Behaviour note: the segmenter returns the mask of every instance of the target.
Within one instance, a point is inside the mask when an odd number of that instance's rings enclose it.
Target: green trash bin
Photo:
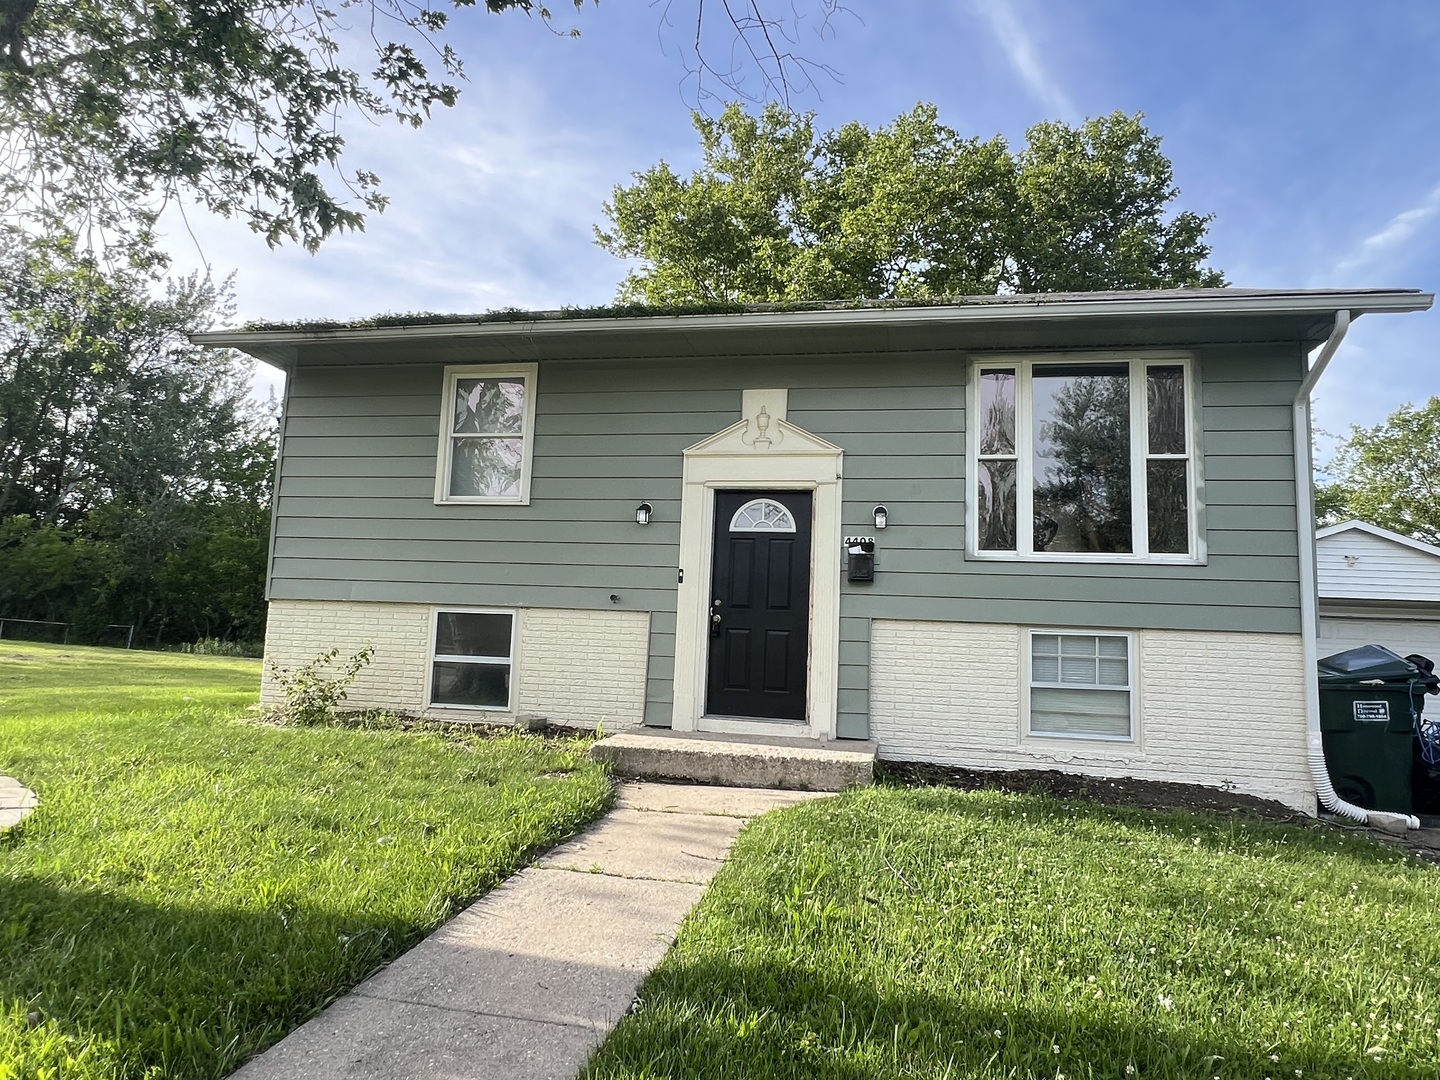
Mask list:
[[[1320,712],[1323,750],[1332,785],[1341,798],[1365,809],[1412,814],[1412,744],[1417,713],[1423,706],[1424,687],[1419,670],[1408,661],[1383,646],[1368,645],[1319,660]]]

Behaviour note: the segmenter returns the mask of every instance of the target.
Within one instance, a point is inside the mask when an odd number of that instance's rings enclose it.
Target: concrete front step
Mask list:
[[[830,741],[674,732],[663,729],[624,732],[605,737],[591,747],[591,758],[610,764],[616,775],[628,778],[676,780],[724,786],[819,791],[840,791],[872,783],[877,744],[866,741]]]

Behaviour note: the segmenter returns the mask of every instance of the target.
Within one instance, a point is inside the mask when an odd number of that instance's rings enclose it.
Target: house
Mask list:
[[[1313,539],[1309,476],[1308,393],[1356,316],[1428,310],[1433,297],[1413,290],[1281,291],[1223,289],[966,298],[932,306],[846,305],[685,315],[562,312],[207,333],[198,342],[240,348],[288,373],[270,570],[268,659],[292,668],[327,648],[376,650],[349,694],[351,704],[499,722],[530,713],[569,723],[878,742],[880,756],[993,768],[1049,768],[1226,786],[1311,811],[1332,799],[1318,755]]]
[[[1316,542],[1319,603],[1319,650],[1321,657],[1371,643],[1383,645],[1401,655],[1420,653],[1440,663],[1440,547],[1363,522],[1352,520],[1318,530]]]

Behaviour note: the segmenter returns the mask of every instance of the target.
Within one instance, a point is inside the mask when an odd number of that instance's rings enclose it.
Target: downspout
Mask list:
[[[1348,332],[1351,320],[1349,310],[1336,311],[1333,329],[1299,388],[1293,405],[1293,424],[1296,482],[1300,583],[1300,602],[1308,760],[1319,803],[1328,811],[1343,818],[1388,829],[1419,829],[1419,820],[1412,816],[1364,809],[1340,798],[1334,789],[1325,763],[1320,722],[1320,696],[1317,671],[1318,653],[1318,598],[1316,562],[1310,410],[1310,395]]]

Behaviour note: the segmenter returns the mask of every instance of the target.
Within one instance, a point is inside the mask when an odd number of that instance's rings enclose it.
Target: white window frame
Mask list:
[[[533,456],[534,420],[538,363],[501,366],[485,365],[446,366],[444,370],[437,456],[435,499],[436,505],[468,505],[483,504],[528,505],[530,501],[530,486]],[[519,496],[457,496],[449,494],[455,437],[453,432],[455,396],[458,380],[464,378],[524,381],[525,397],[522,418],[522,456]]]
[[[507,713],[514,711],[518,663],[517,649],[519,616],[519,609],[436,606],[430,612],[424,699],[427,709],[436,709],[471,712],[476,711]],[[491,706],[433,702],[434,666],[435,662],[453,662],[497,665],[504,664],[509,666],[508,695],[504,706]],[[511,616],[511,632],[508,657],[500,657],[436,654],[439,615],[452,613],[506,615]]]
[[[1140,692],[1136,651],[1136,635],[1130,631],[1107,629],[1086,629],[1026,628],[1022,658],[1021,730],[1025,740],[1062,740],[1139,746]],[[1072,690],[1092,689],[1113,691],[1124,690],[1129,694],[1129,734],[1113,735],[1036,731],[1031,728],[1032,692],[1036,687],[1033,676],[1033,644],[1035,636],[1082,637],[1088,638],[1103,637],[1122,638],[1126,640],[1128,681],[1125,687],[1106,685],[1087,687],[1081,684],[1040,684],[1040,688],[1056,688]]]
[[[1151,563],[1203,565],[1207,558],[1203,526],[1204,498],[1199,400],[1195,359],[1189,352],[1126,351],[1122,352],[1063,352],[1032,354],[986,354],[973,357],[967,383],[966,406],[966,557],[999,561],[1110,563]],[[1034,525],[1033,502],[1034,482],[1033,401],[1030,389],[1034,366],[1048,364],[1127,364],[1130,370],[1130,402],[1131,528],[1134,553],[1033,552]],[[1008,367],[1016,371],[1016,430],[1017,550],[1011,551],[984,550],[979,547],[979,449],[981,432],[980,371]],[[1183,553],[1149,553],[1147,461],[1186,459],[1189,478],[1187,513],[1188,552]],[[1188,452],[1184,455],[1150,455],[1149,442],[1146,368],[1167,366],[1183,368]]]

